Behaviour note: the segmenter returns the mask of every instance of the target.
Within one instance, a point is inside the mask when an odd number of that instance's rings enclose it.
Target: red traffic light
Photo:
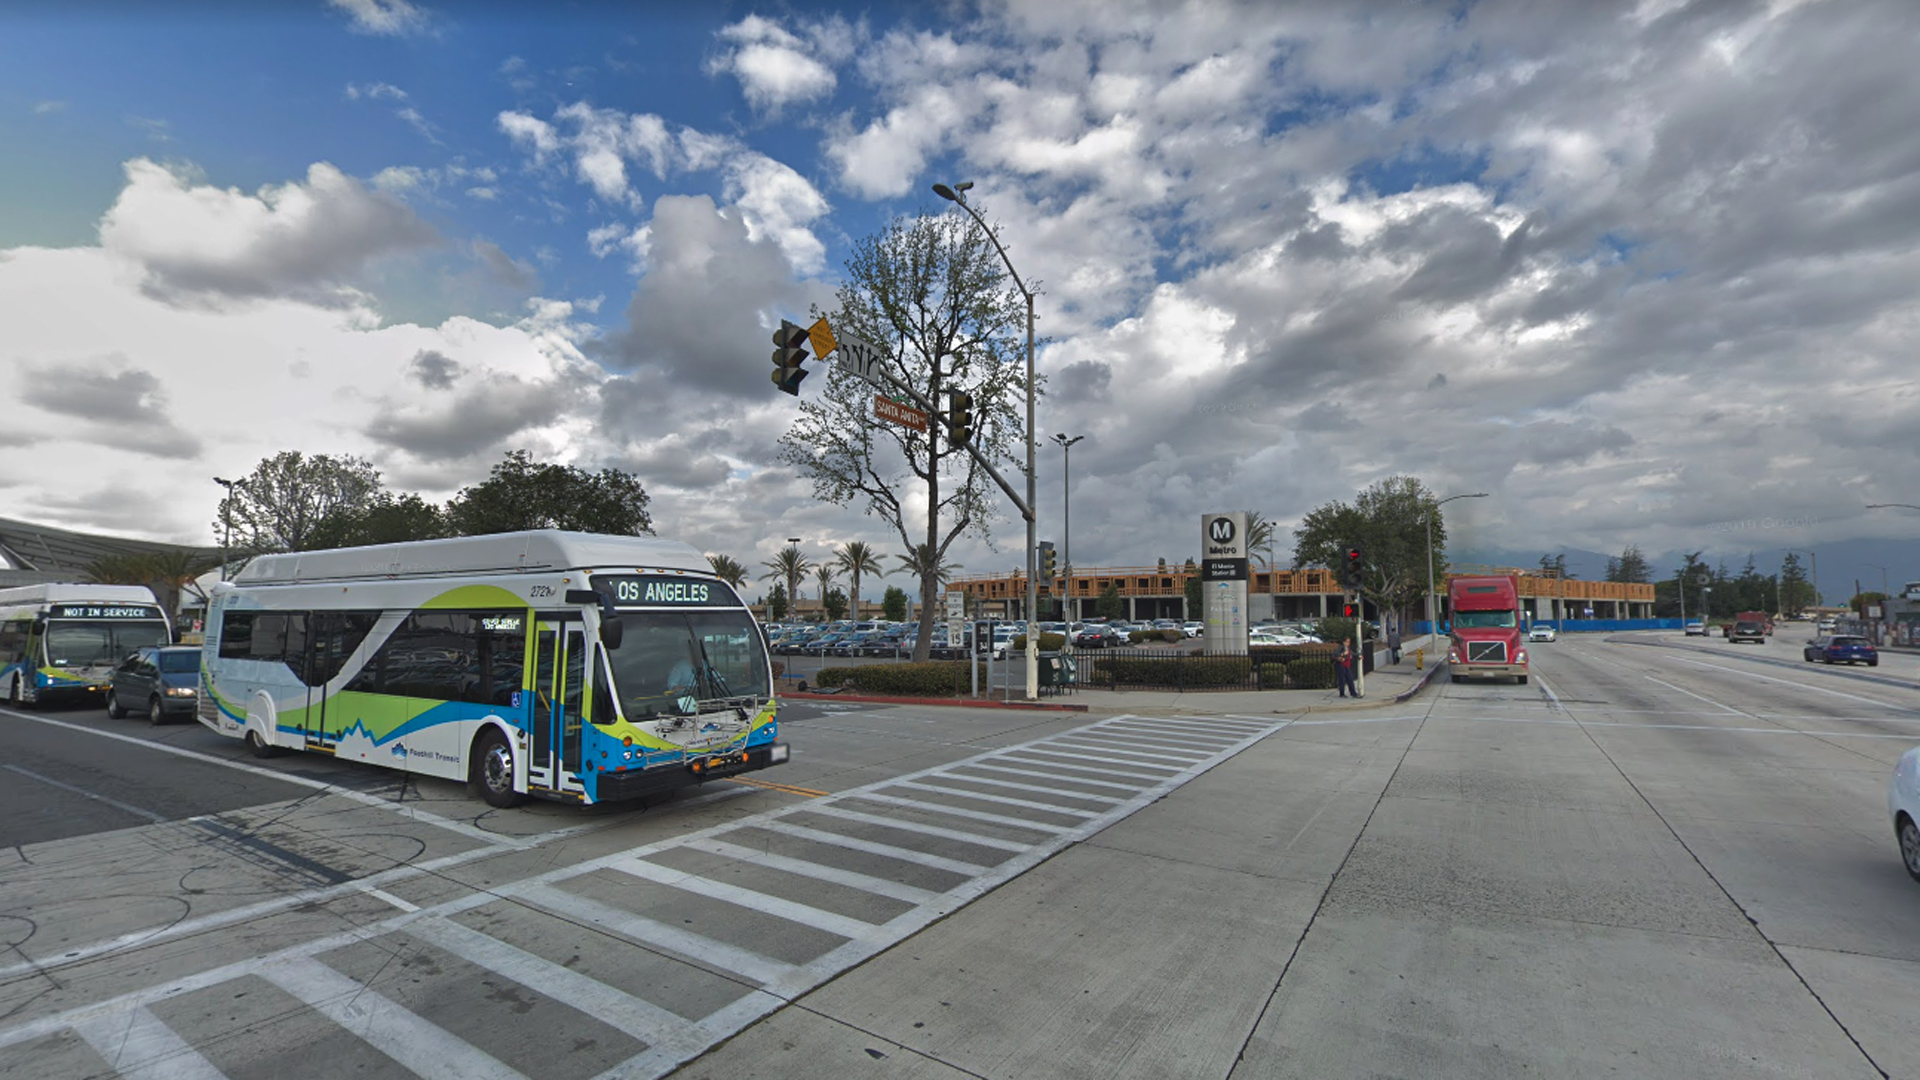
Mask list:
[[[1351,618],[1354,616],[1354,605],[1350,604],[1343,605],[1343,613],[1344,617]]]

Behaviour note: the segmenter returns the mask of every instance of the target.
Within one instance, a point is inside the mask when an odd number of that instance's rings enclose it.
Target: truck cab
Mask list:
[[[1469,678],[1498,678],[1511,676],[1522,686],[1529,681],[1528,659],[1520,628],[1517,582],[1511,575],[1459,577],[1450,579],[1448,589],[1451,626],[1448,658],[1451,678],[1456,683]]]

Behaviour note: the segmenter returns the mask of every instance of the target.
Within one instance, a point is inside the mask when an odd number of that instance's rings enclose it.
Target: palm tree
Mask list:
[[[812,563],[803,555],[797,545],[790,545],[780,551],[774,559],[762,563],[769,571],[762,575],[762,579],[782,581],[786,587],[786,594],[790,611],[797,612],[798,592],[799,581],[814,568]]]
[[[834,567],[828,562],[823,562],[815,566],[815,577],[818,587],[824,618],[825,612],[825,601],[828,591],[831,587],[835,578]]]
[[[744,586],[747,574],[746,568],[736,560],[727,555],[709,553],[707,558],[716,577],[738,590]]]
[[[186,548],[163,550],[146,556],[141,561],[152,583],[161,587],[162,599],[170,616],[178,612],[182,593],[190,594],[204,607],[208,598],[196,583],[199,577],[220,564],[217,557],[211,558]]]
[[[855,618],[859,618],[860,608],[860,586],[863,575],[868,574],[883,576],[887,574],[879,561],[877,550],[863,541],[852,541],[842,546],[834,559],[834,565],[850,577],[850,608]]]
[[[1269,574],[1269,593],[1277,593],[1277,582],[1272,575],[1272,563],[1275,546],[1275,523],[1259,511],[1249,511],[1247,521],[1247,538],[1246,549],[1249,553],[1259,555],[1263,567]]]

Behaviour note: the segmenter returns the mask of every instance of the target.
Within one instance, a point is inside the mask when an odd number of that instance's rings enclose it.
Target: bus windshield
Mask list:
[[[169,635],[165,623],[146,621],[123,622],[54,620],[48,623],[45,642],[47,664],[54,667],[78,668],[117,663],[141,648],[168,645]]]
[[[1461,611],[1453,614],[1452,623],[1455,628],[1516,628],[1516,613],[1510,609],[1505,611]]]
[[[740,610],[626,611],[619,612],[625,629],[621,647],[608,653],[616,693],[628,721],[639,722],[662,716],[679,716],[697,712],[701,703],[759,703],[769,697],[768,664],[762,640],[748,613]]]

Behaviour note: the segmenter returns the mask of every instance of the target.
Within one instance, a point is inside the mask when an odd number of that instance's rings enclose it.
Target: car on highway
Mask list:
[[[1864,637],[1849,635],[1836,635],[1809,641],[1803,649],[1803,656],[1808,662],[1839,663],[1864,663],[1871,667],[1877,667],[1878,659],[1876,647]]]
[[[1707,636],[1707,629],[1703,621],[1695,619],[1696,620],[1686,620],[1684,624],[1684,631],[1687,636]]]
[[[1887,790],[1887,803],[1901,857],[1907,871],[1916,881],[1920,881],[1920,745],[1905,751],[1895,765]]]
[[[1557,640],[1557,630],[1554,626],[1537,624],[1529,629],[1528,638],[1529,642],[1552,642]]]
[[[1765,644],[1767,628],[1764,623],[1752,620],[1738,620],[1732,624],[1727,633],[1727,640],[1731,643],[1746,641]]]
[[[197,647],[160,646],[142,648],[131,654],[111,672],[106,698],[107,713],[113,718],[122,718],[135,711],[143,713],[150,723],[157,726],[176,716],[189,718],[194,715],[197,704],[201,650]]]

